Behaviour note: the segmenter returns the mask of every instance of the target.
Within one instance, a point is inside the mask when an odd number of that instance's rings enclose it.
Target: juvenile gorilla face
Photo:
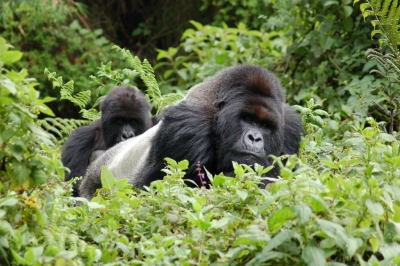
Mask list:
[[[111,147],[120,142],[141,134],[151,126],[150,107],[142,93],[131,88],[122,87],[121,89],[115,89],[109,93],[103,102],[101,109],[102,111],[102,127],[104,139],[107,146]]]

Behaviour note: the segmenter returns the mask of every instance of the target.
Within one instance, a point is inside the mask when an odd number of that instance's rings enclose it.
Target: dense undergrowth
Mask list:
[[[72,129],[88,121],[54,117],[39,119],[38,114],[54,115],[47,104],[55,99],[41,96],[37,81],[29,76],[28,71],[17,66],[22,54],[0,37],[0,265],[291,265],[400,265],[400,137],[396,131],[398,112],[399,51],[397,46],[398,28],[392,28],[393,18],[391,12],[400,12],[386,0],[381,7],[376,1],[365,1],[361,8],[364,17],[372,17],[373,35],[378,34],[382,47],[368,51],[365,63],[381,78],[341,73],[337,85],[341,90],[333,99],[340,98],[340,94],[350,96],[337,103],[326,103],[319,96],[329,97],[333,92],[317,94],[323,89],[321,79],[313,83],[310,76],[304,78],[309,86],[303,94],[296,94],[298,104],[293,107],[301,114],[305,130],[299,155],[288,157],[284,165],[279,157],[274,159],[282,177],[272,182],[264,189],[257,187],[262,175],[269,170],[257,165],[253,168],[234,163],[235,177],[221,175],[210,176],[210,188],[187,188],[182,179],[189,162],[175,162],[167,158],[166,177],[143,190],[132,189],[126,179],[116,180],[106,168],[101,175],[103,187],[92,201],[77,207],[71,194],[71,184],[63,182],[65,169],[59,160],[61,143]],[[110,63],[101,63],[96,74],[91,72],[90,80],[99,88],[122,84],[133,84],[138,77],[143,81],[149,98],[155,106],[155,112],[182,97],[186,88],[225,66],[245,62],[274,67],[274,57],[280,60],[286,49],[281,40],[294,41],[284,34],[288,29],[267,34],[260,31],[248,31],[242,24],[237,28],[206,26],[193,22],[195,29],[185,31],[181,47],[159,50],[161,76],[154,72],[146,60],[141,61],[126,50],[118,48],[111,50],[115,57],[123,58],[127,69],[112,68]],[[92,109],[86,110],[90,92],[75,88],[72,81],[66,82],[51,69],[45,73],[63,98],[79,104],[85,119],[95,119],[99,114]],[[282,74],[284,85],[290,87],[286,79],[290,74],[295,88],[301,78],[288,60],[288,71]],[[349,0],[339,7],[350,17]],[[337,74],[336,70],[325,74],[326,81]],[[379,116],[369,104],[374,104],[384,116]],[[325,1],[325,7],[336,6],[335,1]],[[224,36],[230,41],[224,42],[212,36]],[[318,73],[318,67],[309,71],[311,77]],[[179,53],[178,49],[186,49],[186,55]],[[351,60],[344,65],[350,70]],[[334,51],[326,48],[327,56]],[[376,87],[377,94],[369,91]],[[347,28],[343,36],[350,34]],[[330,82],[325,89],[334,86]],[[275,5],[286,5],[284,1]],[[326,65],[322,59],[321,67]]]

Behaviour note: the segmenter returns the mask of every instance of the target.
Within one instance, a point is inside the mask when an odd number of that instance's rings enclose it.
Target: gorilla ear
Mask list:
[[[225,98],[220,100],[214,101],[214,106],[219,110],[223,108],[225,104]]]

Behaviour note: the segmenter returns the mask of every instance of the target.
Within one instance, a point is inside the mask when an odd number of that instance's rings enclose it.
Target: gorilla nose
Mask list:
[[[132,131],[123,131],[121,135],[121,140],[124,141],[135,136],[134,132]]]
[[[264,146],[264,143],[262,135],[260,131],[253,129],[251,129],[247,131],[243,137],[243,141],[247,149],[253,152],[259,153],[263,150]]]

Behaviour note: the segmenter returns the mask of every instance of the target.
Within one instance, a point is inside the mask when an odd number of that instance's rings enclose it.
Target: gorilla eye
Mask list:
[[[217,103],[217,107],[218,109],[222,109],[225,105],[225,102],[222,101],[222,102]]]
[[[246,121],[252,121],[252,120],[249,116],[245,116],[244,119]]]
[[[123,120],[122,119],[118,119],[117,122],[119,124],[123,124]]]

